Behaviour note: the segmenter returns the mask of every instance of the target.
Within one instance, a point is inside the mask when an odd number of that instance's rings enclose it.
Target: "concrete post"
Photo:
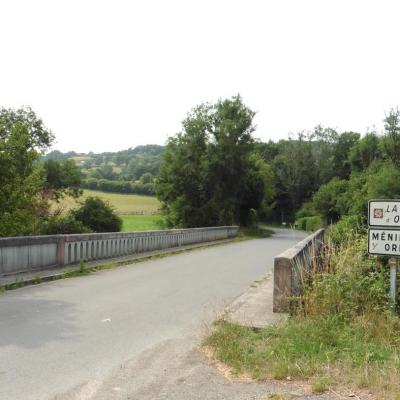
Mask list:
[[[273,305],[273,312],[289,312],[289,298],[292,294],[292,267],[290,259],[281,257],[276,257],[274,261],[274,282]]]
[[[65,264],[65,238],[64,236],[60,236],[57,242],[56,252],[57,252],[56,258],[57,260],[57,266],[64,266]]]

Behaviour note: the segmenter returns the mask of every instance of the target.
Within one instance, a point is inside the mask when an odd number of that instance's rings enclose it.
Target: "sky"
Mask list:
[[[141,0],[0,0],[0,108],[31,106],[56,136],[55,150],[86,152],[116,151],[145,144],[164,144],[167,138],[180,130],[180,123],[194,106],[239,94],[247,106],[257,112],[254,122],[257,127],[254,136],[264,141],[286,138],[288,134],[313,129],[317,124],[364,133],[368,130],[381,130],[385,113],[392,107],[400,106],[400,23],[400,1],[334,0],[242,0]]]

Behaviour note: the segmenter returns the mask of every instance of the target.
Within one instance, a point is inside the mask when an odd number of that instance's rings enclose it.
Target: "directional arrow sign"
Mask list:
[[[370,228],[368,232],[368,253],[375,255],[380,255],[396,257],[400,256],[400,230],[394,229],[374,228]]]
[[[385,227],[400,228],[400,200],[369,200],[368,222],[370,226],[378,226]]]

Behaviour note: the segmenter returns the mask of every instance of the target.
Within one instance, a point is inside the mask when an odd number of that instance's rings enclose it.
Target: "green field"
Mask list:
[[[118,214],[133,214],[137,213],[150,214],[158,213],[160,207],[160,203],[156,197],[130,194],[107,193],[100,191],[86,190],[85,188],[82,198],[83,199],[89,196],[97,196],[110,202],[114,207]],[[62,206],[67,210],[75,206],[76,206],[76,201],[69,198],[62,201]]]
[[[135,231],[158,230],[163,229],[161,223],[162,223],[162,219],[160,215],[129,215],[125,214],[120,216],[123,221],[123,226],[122,231],[127,232]]]
[[[132,194],[124,194],[110,193],[99,191],[87,190],[85,189],[81,200],[90,196],[97,196],[109,202],[114,208],[118,215],[122,218],[123,222],[122,231],[127,232],[132,231],[155,230],[162,229],[160,224],[162,219],[159,213],[160,204],[156,197],[136,195]],[[76,206],[77,202],[73,199],[67,198],[60,203],[61,207],[66,211]]]

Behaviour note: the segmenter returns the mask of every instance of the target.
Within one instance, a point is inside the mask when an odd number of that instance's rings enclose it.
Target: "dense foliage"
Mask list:
[[[385,130],[381,136],[374,132],[367,132],[362,138],[359,133],[349,132],[339,133],[332,129],[317,126],[313,132],[301,133],[296,137],[274,143],[256,143],[255,152],[271,165],[275,179],[275,200],[267,219],[282,222],[295,222],[303,228],[306,224],[312,230],[322,224],[336,222],[345,215],[353,215],[365,222],[368,200],[375,198],[395,198],[400,196],[399,176],[400,153],[395,150],[400,144],[400,111],[392,108],[385,118]]]
[[[112,206],[108,203],[97,197],[88,197],[81,203],[80,207],[72,212],[72,214],[76,221],[81,222],[83,226],[87,227],[93,232],[117,232],[121,230],[122,226],[122,220],[114,211]]]
[[[238,96],[231,99],[220,101],[213,105],[203,104],[195,108],[182,123],[184,129],[168,141],[157,179],[157,194],[162,204],[162,208],[169,226],[180,227],[191,227],[239,224],[246,225],[253,222],[257,212],[264,212],[267,204],[273,199],[273,181],[271,169],[261,158],[252,152],[254,141],[252,137],[254,112],[244,105],[242,99]]]
[[[40,152],[46,149],[52,142],[53,136],[31,109],[14,110],[10,109],[0,109],[0,232],[0,236],[14,236],[36,232],[44,206],[40,196],[45,180],[43,169],[36,165]]]
[[[26,235],[54,231],[81,231],[88,228],[79,227],[69,220],[60,221],[60,211],[49,206],[68,196],[78,198],[83,188],[119,193],[131,193],[149,195],[157,194],[162,203],[168,226],[180,227],[231,224],[249,225],[259,220],[290,223],[296,222],[300,228],[311,230],[349,215],[365,224],[367,201],[372,198],[395,198],[400,196],[400,111],[391,109],[384,117],[384,133],[368,132],[363,136],[354,132],[338,132],[334,129],[318,126],[311,132],[302,132],[285,140],[263,143],[252,138],[254,112],[244,105],[241,98],[237,96],[214,104],[204,104],[195,108],[183,122],[181,132],[169,139],[166,147],[155,145],[140,146],[118,152],[80,154],[75,152],[63,153],[55,150],[43,156],[55,137],[31,109],[0,109],[0,235]],[[54,228],[57,220],[61,227]]]
[[[146,182],[148,183],[126,181],[103,179],[95,179],[91,178],[84,180],[81,184],[81,188],[93,190],[98,190],[106,192],[117,193],[136,194],[154,196],[155,192],[154,183],[152,182]]]
[[[67,212],[63,212],[59,210],[51,214],[41,222],[41,233],[49,235],[58,234],[89,233],[94,232],[98,233],[103,232],[117,232],[122,230],[122,219],[116,213],[111,204],[98,197],[87,197],[85,200],[80,202],[79,207],[72,209]]]
[[[44,188],[48,196],[57,200],[63,197],[68,196],[76,198],[80,196],[82,191],[78,188],[81,184],[81,171],[74,161],[68,159],[60,161],[49,159],[43,163],[46,178]]]

